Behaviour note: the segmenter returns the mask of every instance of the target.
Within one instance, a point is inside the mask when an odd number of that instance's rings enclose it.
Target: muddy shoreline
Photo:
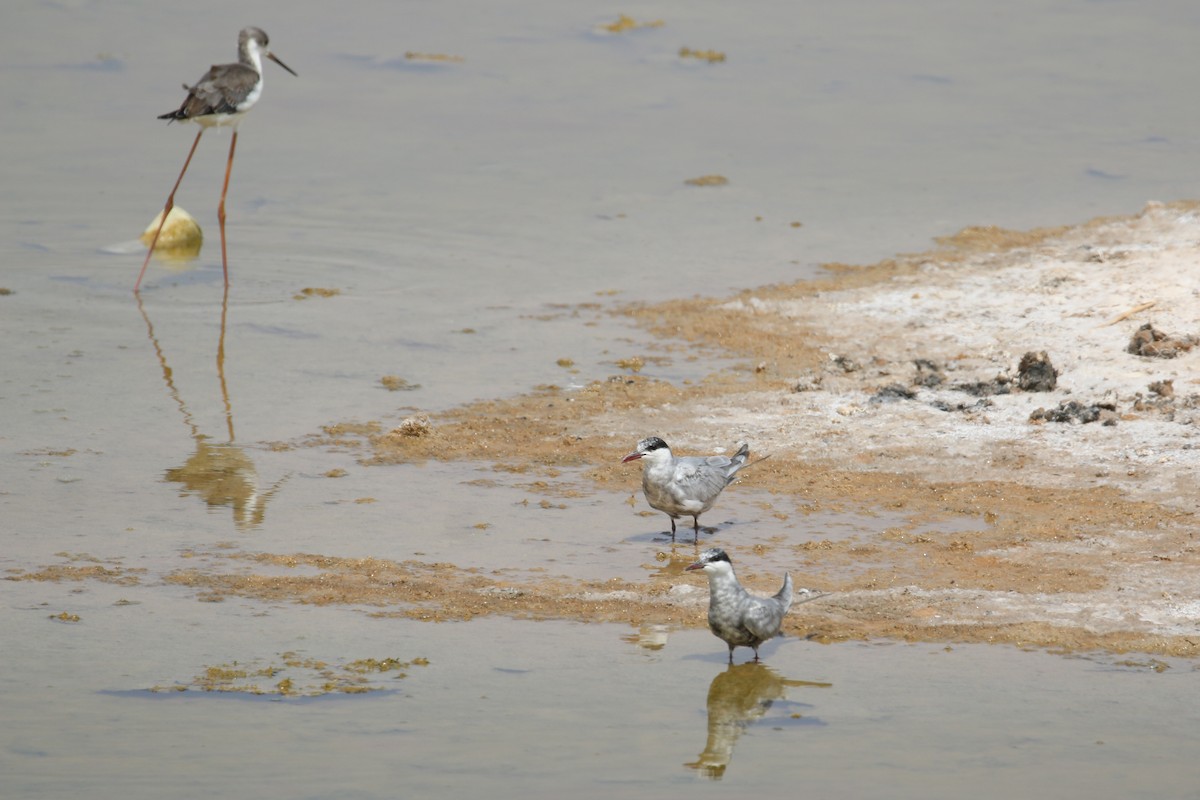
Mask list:
[[[752,289],[727,298],[696,298],[619,309],[658,337],[660,348],[615,360],[612,375],[579,389],[545,385],[526,395],[387,420],[336,422],[300,441],[272,445],[353,452],[361,463],[377,468],[432,459],[472,461],[569,510],[573,499],[601,490],[628,493],[642,506],[637,473],[618,463],[637,438],[660,433],[680,452],[719,452],[740,440],[772,458],[746,471],[733,491],[754,491],[777,518],[834,512],[887,515],[904,521],[855,538],[777,536],[754,550],[762,571],[741,570],[742,581],[758,591],[773,591],[783,570],[826,597],[794,608],[784,633],[824,642],[875,637],[938,642],[1000,642],[1031,647],[1191,656],[1200,654],[1195,474],[1200,462],[1200,391],[1196,348],[1200,224],[1195,203],[1152,204],[1137,216],[1023,233],[976,227],[939,242],[937,249],[865,267],[829,266],[826,280]],[[635,626],[703,627],[707,591],[681,572],[696,554],[689,537],[646,553],[648,579],[596,581],[429,563],[216,549],[164,578],[213,603],[228,597],[358,607],[372,614],[442,622],[495,614],[519,618],[619,622]],[[736,366],[681,386],[654,378],[655,368],[674,359],[732,358]],[[90,573],[60,566],[9,576],[14,580],[148,580],[115,564]],[[1129,351],[1141,329],[1180,345],[1169,355]],[[1040,382],[1026,382],[1018,366],[1027,353],[1045,353]],[[1101,409],[1091,418],[1066,413],[1075,407]]]
[[[1039,647],[1196,655],[1200,650],[1195,474],[1200,458],[1197,354],[1186,346],[1166,357],[1130,352],[1129,344],[1147,324],[1183,343],[1200,328],[1195,312],[1200,286],[1192,266],[1200,259],[1200,224],[1195,203],[1151,204],[1137,216],[1025,233],[975,227],[938,242],[937,249],[862,268],[830,265],[828,280],[754,289],[730,298],[694,298],[621,310],[660,337],[661,352],[636,354],[609,378],[572,392],[559,387],[399,421],[332,426],[307,444],[359,447],[364,464],[381,465],[434,458],[482,461],[503,472],[529,476],[528,489],[561,499],[599,488],[636,493],[637,476],[617,463],[629,444],[647,433],[663,433],[681,451],[716,452],[741,439],[772,455],[741,481],[780,500],[781,514],[844,510],[901,512],[907,522],[862,541],[780,541],[759,556],[830,596],[795,608],[784,630],[821,641],[873,637],[936,641],[1002,642]],[[561,578],[514,582],[441,565],[391,566],[424,574],[362,589],[363,570],[343,565],[320,580],[340,587],[329,602],[408,603],[402,614],[427,619],[462,619],[481,614],[621,621],[634,625],[703,625],[705,591],[679,576],[692,552],[678,546],[657,556],[666,566],[645,582],[582,583]],[[682,387],[654,379],[642,364],[707,355],[736,359],[738,366]],[[1052,379],[1023,391],[1018,365],[1024,353],[1045,352]],[[1108,414],[1090,420],[1048,413],[1096,403]],[[773,591],[773,575],[745,574],[744,582]],[[220,590],[255,595],[259,592],[241,581]],[[312,602],[305,586],[295,586],[295,599]],[[975,525],[932,525],[947,520],[974,520]]]

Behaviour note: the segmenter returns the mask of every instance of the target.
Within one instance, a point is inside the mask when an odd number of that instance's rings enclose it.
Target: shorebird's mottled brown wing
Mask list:
[[[193,87],[188,87],[188,95],[177,110],[161,115],[158,119],[185,120],[215,114],[229,114],[236,113],[238,105],[246,99],[258,81],[259,75],[253,68],[240,64],[214,65]]]

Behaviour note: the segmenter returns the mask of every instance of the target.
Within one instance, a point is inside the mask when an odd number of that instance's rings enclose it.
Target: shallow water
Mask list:
[[[82,623],[46,625],[16,661],[38,677],[4,675],[6,718],[28,721],[1,733],[5,797],[70,797],[85,792],[104,797],[206,797],[232,793],[262,797],[376,797],[418,793],[449,797],[604,796],[673,797],[680,791],[802,791],[821,797],[1090,796],[1191,797],[1197,776],[1190,736],[1200,719],[1192,706],[1177,701],[1196,681],[1190,665],[1142,660],[1082,659],[982,646],[843,644],[829,647],[789,638],[763,647],[766,663],[726,666],[724,648],[705,631],[673,632],[638,642],[621,626],[491,619],[439,625],[371,619],[349,611],[227,603],[210,606],[148,589],[101,594],[147,598],[135,605],[96,607]],[[274,699],[244,694],[136,690],[185,683],[211,665],[280,666],[286,650],[336,666],[357,658],[428,659],[405,670],[405,678],[379,677],[379,693]],[[131,629],[154,656],[123,658],[118,672],[110,671],[113,649]],[[264,682],[292,677],[299,692],[320,683],[314,672],[290,668]]]
[[[680,788],[810,789],[822,796],[1188,795],[1197,775],[1187,745],[1196,721],[1171,699],[1194,689],[1195,673],[1183,662],[1165,672],[999,649],[781,643],[763,649],[777,678],[831,684],[789,686],[762,719],[744,728],[719,787],[688,766],[705,747],[708,686],[724,671],[723,647],[705,631],[643,632],[655,651],[624,640],[639,633],[613,626],[483,620],[446,626],[370,618],[352,609],[301,609],[248,602],[204,603],[160,577],[215,548],[422,560],[587,579],[634,578],[659,568],[663,518],[604,491],[541,507],[515,479],[460,463],[361,468],[353,451],[284,448],[334,422],[384,420],[549,385],[581,385],[617,372],[616,359],[657,354],[653,340],[606,313],[615,303],[715,293],[814,276],[825,261],[872,262],[970,224],[1055,225],[1195,195],[1200,112],[1191,97],[1198,8],[1185,2],[854,3],[660,3],[643,9],[528,0],[515,4],[259,3],[248,20],[243,4],[23,3],[7,10],[0,37],[4,157],[0,165],[0,311],[7,358],[0,374],[1,570],[35,570],[47,564],[99,564],[146,570],[138,583],[2,581],[4,747],[0,749],[0,795],[22,797],[183,795],[381,797],[408,787],[447,794],[675,796]],[[207,132],[177,198],[208,234],[201,258],[181,273],[154,261],[138,304],[130,293],[141,259],[133,240],[160,208],[195,131],[154,121],[211,62],[231,59],[238,27],[261,24],[298,79],[269,65],[264,100],[242,127],[228,203],[231,289],[224,308],[215,211],[229,135]],[[195,694],[146,694],[230,661],[268,664],[292,649],[339,664],[362,658],[430,658],[391,693],[273,703]],[[790,502],[736,487],[706,521],[754,567],[751,543],[854,537],[904,520],[800,513]],[[644,372],[676,381],[696,379],[723,365],[676,355]],[[622,11],[666,25],[615,35],[596,31]],[[680,59],[680,46],[725,51],[723,64]],[[462,56],[462,63],[410,62],[408,51]],[[683,181],[714,173],[730,179],[725,187],[691,187]],[[418,388],[389,393],[379,380],[391,374]],[[304,287],[339,289],[337,296],[295,299]]]

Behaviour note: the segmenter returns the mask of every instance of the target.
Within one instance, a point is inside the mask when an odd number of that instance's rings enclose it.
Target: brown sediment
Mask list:
[[[141,577],[147,570],[112,566],[93,565],[88,566],[49,565],[33,572],[12,571],[4,580],[19,581],[54,582],[91,580],[125,586],[131,586],[141,584]]]
[[[1022,233],[978,226],[939,241],[939,249],[860,268],[830,265],[828,279],[752,289],[730,298],[691,298],[621,310],[664,341],[664,351],[738,359],[741,365],[680,387],[642,373],[618,374],[571,392],[551,386],[521,397],[476,403],[429,417],[419,437],[379,431],[364,438],[365,463],[380,465],[433,458],[477,460],[541,476],[546,490],[562,484],[632,491],[637,480],[616,463],[633,441],[650,432],[684,432],[695,451],[744,439],[773,456],[741,480],[762,492],[803,501],[802,512],[895,510],[908,523],[847,542],[779,542],[769,561],[802,573],[803,582],[832,596],[796,609],[788,628],[827,639],[866,637],[1023,643],[1039,646],[1195,654],[1200,635],[1187,605],[1196,594],[1196,503],[1190,490],[1194,457],[1177,446],[1194,435],[1200,394],[1159,393],[1164,379],[1140,381],[1125,332],[1103,333],[1116,312],[1132,308],[1190,322],[1191,294],[1175,278],[1196,256],[1195,204],[1151,205],[1139,216]],[[434,616],[470,613],[554,614],[577,618],[703,624],[702,608],[681,613],[660,601],[674,583],[661,575],[646,584],[620,587],[642,599],[595,606],[569,599],[582,588],[540,580],[513,598],[432,603]],[[1084,397],[1089,392],[1114,407],[1103,434],[1072,425],[1068,434],[1037,428],[1025,403]],[[1020,379],[1022,352],[1054,363],[1059,379],[1034,385]],[[937,527],[945,521],[977,520],[970,526]]]
[[[1022,595],[1074,597],[1103,589],[1105,578],[1094,561],[1091,570],[1076,568],[1069,559],[1045,569],[1031,560],[976,553],[973,545],[947,536],[891,534],[880,547],[860,548],[839,544],[791,547],[822,563],[824,571],[835,574],[839,563],[858,564],[863,557],[873,562],[855,578],[828,578],[805,571],[805,582],[829,593],[794,607],[785,622],[784,633],[823,642],[884,637],[912,641],[983,642],[1072,650],[1138,651],[1177,656],[1200,654],[1200,638],[1132,630],[1094,630],[1035,619],[999,619],[993,622],[955,620],[997,596],[1018,603]],[[165,581],[197,590],[198,599],[213,602],[236,596],[260,601],[368,607],[371,615],[434,622],[460,621],[497,614],[520,619],[568,619],[644,626],[701,627],[705,624],[706,593],[680,576],[690,558],[673,558],[648,581],[605,580],[581,581],[560,577],[519,578],[442,563],[340,558],[309,554],[213,553],[214,567],[175,571]],[[777,576],[749,573],[742,580],[755,592],[773,591]],[[235,567],[246,560],[271,572],[220,571],[225,559]],[[278,575],[278,568],[293,569],[304,574]]]
[[[846,539],[781,535],[754,547],[758,572],[739,568],[740,579],[754,591],[773,593],[785,568],[804,586],[828,595],[792,609],[784,632],[823,641],[884,637],[910,641],[996,642],[1065,650],[1137,651],[1178,656],[1200,656],[1200,558],[1194,476],[1200,461],[1200,350],[1182,350],[1170,361],[1126,352],[1131,334],[1145,323],[1191,336],[1200,235],[1195,204],[1152,205],[1135,217],[1025,233],[974,227],[939,242],[939,249],[859,268],[830,264],[823,280],[756,288],[725,298],[693,298],[620,309],[661,342],[657,350],[613,360],[619,372],[575,390],[546,385],[528,394],[388,420],[331,424],[303,444],[357,453],[362,464],[378,467],[434,459],[478,462],[569,509],[571,500],[599,490],[635,493],[639,477],[618,462],[640,437],[661,433],[682,452],[710,452],[744,440],[768,459],[740,475],[741,490],[760,492],[775,515],[884,514],[889,522]],[[684,558],[661,553],[644,580],[587,581],[560,576],[466,569],[453,564],[292,554],[218,552],[203,566],[166,576],[209,602],[231,597],[368,607],[374,615],[438,621],[490,615],[702,627],[707,590],[683,575]],[[654,377],[666,358],[731,359],[736,366],[681,385]],[[1071,402],[1108,409],[1105,425],[1031,411]],[[1022,382],[1020,363],[1032,352],[1054,381]]]
[[[415,666],[428,666],[429,660],[421,657],[405,661],[394,658],[366,658],[340,663],[331,663],[303,656],[293,651],[279,654],[278,658],[260,666],[260,661],[238,662],[209,666],[189,682],[150,687],[149,691],[157,693],[195,691],[252,695],[271,695],[283,697],[316,696],[331,694],[359,694],[384,690],[388,686],[379,679],[386,679],[388,683],[407,677],[407,670]]]
[[[889,528],[863,543],[819,539],[773,546],[772,561],[789,566],[804,585],[830,594],[796,607],[787,619],[784,632],[823,641],[885,637],[907,640],[989,642],[1078,650],[1140,651],[1185,656],[1198,654],[1200,638],[1141,630],[1052,623],[1036,618],[1059,599],[1093,598],[1095,606],[1111,604],[1127,589],[1114,581],[1114,572],[1142,570],[1161,574],[1160,596],[1198,567],[1187,514],[1123,498],[1112,487],[1084,490],[1047,489],[1000,483],[934,484],[908,476],[771,465],[774,458],[760,465],[754,485],[785,493],[803,493],[813,511],[856,506],[860,497],[870,497],[877,507],[903,511],[908,524]],[[445,563],[334,558],[308,554],[231,554],[220,558],[311,571],[296,575],[217,573],[208,568],[175,572],[167,580],[197,589],[202,600],[239,596],[268,601],[377,606],[373,614],[431,621],[463,620],[497,614],[526,619],[560,618],[644,625],[704,626],[705,592],[680,574],[690,559],[673,559],[646,581],[580,581],[544,575],[519,579]],[[929,530],[927,523],[964,516],[980,519],[982,527],[971,532]],[[776,575],[745,573],[742,581],[754,591],[773,592]],[[1139,537],[1111,537],[1113,528],[1161,531],[1151,544]]]

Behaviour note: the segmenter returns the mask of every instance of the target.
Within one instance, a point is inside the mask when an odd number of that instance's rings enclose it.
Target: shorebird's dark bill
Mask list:
[[[290,73],[298,77],[297,73],[289,67],[278,58],[272,53],[268,52],[267,57],[283,68]]]

